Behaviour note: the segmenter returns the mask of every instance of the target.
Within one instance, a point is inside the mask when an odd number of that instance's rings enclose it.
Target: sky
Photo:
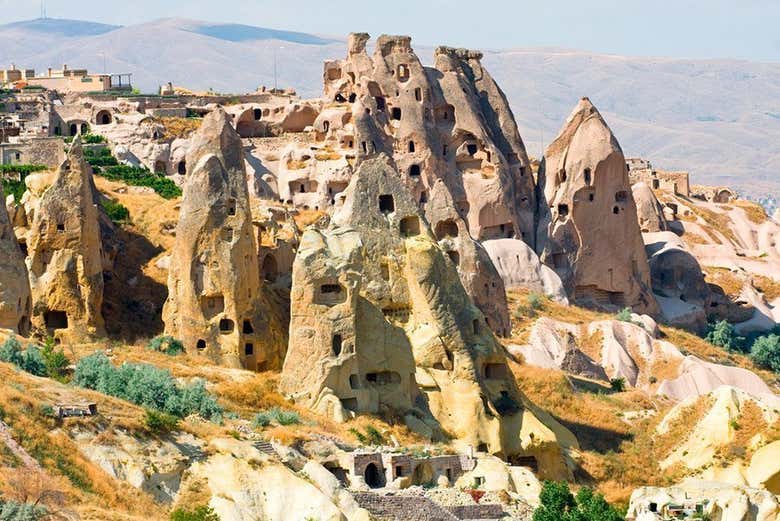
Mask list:
[[[120,25],[129,25],[166,17],[180,17],[216,22],[228,22],[327,35],[343,36],[352,31],[364,31],[376,35],[383,33],[411,35],[417,44],[428,45],[443,44],[485,49],[529,47],[557,47],[623,55],[699,58],[738,58],[759,61],[780,61],[780,0],[411,0],[197,0],[46,0],[48,17],[88,20]],[[0,0],[0,24],[34,18],[40,16],[40,0]]]

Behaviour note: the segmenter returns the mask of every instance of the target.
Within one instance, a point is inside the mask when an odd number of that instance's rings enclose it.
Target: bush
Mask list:
[[[82,135],[81,138],[82,142],[86,144],[97,144],[106,143],[107,141],[105,137],[97,134],[88,133]]]
[[[11,335],[0,347],[0,361],[10,363],[23,370],[36,376],[46,376],[47,374],[45,363],[40,351],[36,346],[28,345],[27,351],[22,351],[21,345],[15,336]]]
[[[106,199],[101,202],[101,204],[111,221],[118,224],[125,223],[130,220],[130,212],[123,204],[111,199]]]
[[[29,174],[48,169],[43,165],[34,165],[24,164],[20,165],[6,164],[0,164],[0,178],[4,178],[2,182],[3,188],[3,196],[14,195],[14,201],[18,204],[26,190],[25,179]],[[18,176],[18,179],[12,179],[11,176]]]
[[[171,521],[220,521],[219,517],[210,506],[200,506],[192,510],[187,510],[180,508],[173,511],[170,518]]]
[[[48,375],[44,359],[39,348],[33,345],[29,345],[23,355],[21,369],[33,375],[42,377]]]
[[[355,428],[350,428],[350,432],[357,438],[360,443],[364,445],[379,446],[386,444],[386,439],[383,434],[376,429],[373,425],[367,425],[364,433]]]
[[[269,426],[271,423],[271,419],[270,415],[266,412],[259,412],[253,417],[252,423],[255,428],[261,428]]]
[[[632,309],[629,307],[624,308],[615,315],[616,320],[624,322],[633,323],[632,318]]]
[[[165,199],[173,199],[182,195],[181,189],[169,178],[153,173],[146,169],[133,167],[124,165],[109,166],[99,172],[99,175],[112,180],[122,181],[130,185],[149,187]]]
[[[64,381],[67,373],[67,369],[70,364],[69,360],[62,349],[56,349],[53,337],[47,338],[41,353],[46,368],[46,372],[49,377],[60,381]]]
[[[536,310],[540,310],[543,306],[543,296],[537,293],[530,293],[527,299],[528,305],[531,309]]]
[[[149,350],[161,352],[170,356],[174,356],[184,352],[184,346],[181,341],[171,336],[161,335],[163,336],[157,336],[148,343],[147,348]]]
[[[607,503],[603,496],[599,494],[594,494],[592,490],[586,487],[582,488],[575,497],[571,492],[567,483],[545,481],[540,496],[540,505],[534,512],[533,521],[621,521],[625,518],[619,511]]]
[[[154,434],[161,434],[170,432],[176,429],[180,420],[175,416],[151,409],[146,408],[145,411],[145,416],[144,420],[147,430]]]
[[[758,337],[754,342],[751,348],[751,358],[760,367],[771,370],[780,374],[780,337],[776,334],[770,334],[770,335]]]
[[[48,510],[44,507],[45,506],[27,503],[21,503],[14,501],[6,501],[0,500],[0,520],[5,521],[37,521],[46,518],[49,514]]]
[[[10,363],[18,367],[22,366],[24,359],[22,352],[21,345],[13,333],[0,347],[0,361]]]
[[[174,416],[181,417],[196,413],[204,418],[217,422],[221,421],[224,410],[206,390],[204,382],[200,380],[186,387],[179,387],[170,372],[150,365],[126,363],[116,369],[104,354],[96,353],[79,360],[74,375],[74,384],[123,399],[144,407],[157,410]]]
[[[743,351],[745,339],[739,336],[735,333],[734,328],[729,322],[723,320],[709,325],[707,334],[705,340],[716,346],[722,347],[728,351]]]
[[[625,378],[621,377],[610,379],[610,385],[611,389],[615,392],[621,392],[625,391],[626,386],[626,382]]]

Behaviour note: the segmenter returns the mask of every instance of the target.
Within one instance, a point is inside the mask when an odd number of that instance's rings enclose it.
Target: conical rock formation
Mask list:
[[[31,298],[29,282],[25,259],[15,236],[4,201],[0,200],[0,329],[8,329],[23,335],[29,334],[31,307]],[[2,185],[0,181],[0,194],[2,194]]]
[[[231,366],[262,370],[280,366],[284,349],[282,332],[277,324],[269,319],[260,280],[256,234],[252,221],[241,140],[221,107],[209,114],[193,138],[186,162],[193,168],[185,181],[168,282],[169,296],[163,311],[166,333],[181,339],[188,351],[202,353],[217,361]]]
[[[465,444],[508,458],[534,457],[548,477],[567,474],[561,458],[561,446],[576,445],[574,437],[550,417],[541,418],[519,391],[507,363],[504,350],[496,340],[483,315],[468,296],[460,280],[453,259],[443,251],[411,195],[404,188],[389,158],[383,155],[363,162],[345,192],[345,201],[326,230],[310,228],[304,234],[293,269],[292,310],[289,348],[279,388],[297,401],[341,421],[360,411],[403,417],[411,428],[437,438],[446,432]]]
[[[637,313],[657,314],[658,307],[650,288],[650,275],[624,156],[616,139],[600,114],[587,98],[583,98],[569,117],[563,129],[547,150],[539,173],[539,183],[544,192],[539,208],[540,219],[537,241],[541,259],[559,274],[570,296],[581,302],[613,309],[629,306]]]
[[[102,249],[96,193],[91,168],[84,158],[80,140],[76,138],[58,171],[52,185],[48,187],[37,202],[26,240],[29,254],[27,258],[33,304],[32,324],[40,335],[53,335],[63,341],[76,341],[104,334],[104,323],[101,311],[103,296]]]

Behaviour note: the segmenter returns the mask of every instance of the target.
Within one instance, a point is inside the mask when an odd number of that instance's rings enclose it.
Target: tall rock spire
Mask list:
[[[28,263],[33,304],[32,326],[41,334],[53,335],[62,340],[75,341],[104,334],[104,323],[101,311],[103,296],[102,249],[92,170],[84,157],[80,139],[76,137],[57,173],[54,183],[43,193],[36,207],[32,225],[28,233],[27,242],[29,254]]]
[[[0,199],[0,328],[12,330],[23,335],[28,335],[30,327],[31,298],[28,274],[25,262],[25,257],[18,245],[9,217],[4,200]],[[1,181],[0,183],[0,194],[3,193]]]
[[[256,238],[252,220],[241,139],[232,126],[226,113],[220,108],[208,115],[193,138],[187,160],[192,169],[186,180],[168,279],[169,296],[163,311],[166,332],[181,339],[188,351],[199,352],[228,365],[261,370],[280,366],[284,349],[278,328],[270,326],[261,291]]]
[[[548,148],[540,171],[539,182],[544,188],[544,195],[539,207],[540,219],[537,242],[543,260],[559,274],[570,296],[581,302],[613,309],[627,306],[644,313],[658,313],[658,308],[650,287],[650,275],[624,155],[614,135],[598,111],[587,98],[583,98],[572,112],[562,130]]]

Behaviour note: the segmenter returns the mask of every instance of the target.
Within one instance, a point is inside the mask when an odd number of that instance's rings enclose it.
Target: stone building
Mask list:
[[[289,347],[279,388],[297,402],[337,420],[345,420],[358,411],[402,417],[411,428],[438,439],[446,432],[465,444],[509,458],[534,456],[552,474],[564,473],[559,454],[561,444],[576,444],[571,434],[551,419],[540,420],[526,405],[507,364],[503,348],[498,344],[482,313],[470,300],[459,278],[453,257],[443,250],[413,196],[406,190],[390,157],[382,154],[362,162],[345,192],[345,200],[326,229],[309,228],[304,232],[293,268],[292,304]]]
[[[650,274],[625,160],[619,144],[604,120],[588,99],[584,97],[571,114],[560,133],[547,149],[539,174],[539,184],[544,196],[539,205],[539,230],[537,245],[541,259],[558,273],[569,295],[577,301],[609,309],[631,307],[635,312],[655,314],[659,310],[650,288]]]
[[[689,173],[681,171],[666,171],[653,168],[650,161],[638,158],[626,158],[626,164],[629,170],[629,180],[632,185],[642,181],[655,190],[665,190],[679,196],[690,197],[690,190]]]
[[[168,281],[169,295],[163,311],[166,332],[182,340],[188,351],[201,353],[224,364],[256,370],[265,370],[280,366],[284,351],[284,335],[280,324],[274,321],[261,284],[258,251],[250,208],[241,141],[225,111],[218,109],[208,115],[193,138],[187,160],[192,169],[185,184]]]

